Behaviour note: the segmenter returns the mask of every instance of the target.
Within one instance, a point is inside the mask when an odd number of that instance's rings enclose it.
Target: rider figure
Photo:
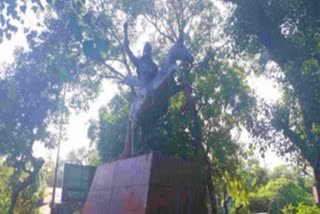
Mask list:
[[[158,73],[158,69],[157,65],[153,62],[152,55],[152,47],[147,41],[145,45],[144,44],[143,55],[139,58],[138,58],[134,55],[130,49],[129,44],[127,28],[128,28],[128,24],[126,22],[124,25],[124,31],[125,35],[124,40],[124,47],[129,57],[131,62],[135,65],[137,74],[138,76],[140,89],[146,88],[148,91],[149,85]]]

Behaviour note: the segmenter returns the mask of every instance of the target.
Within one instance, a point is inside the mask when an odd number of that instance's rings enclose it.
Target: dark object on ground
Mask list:
[[[89,190],[97,167],[91,166],[86,166],[75,164],[64,164],[64,168],[62,188],[62,192],[61,203],[55,204],[54,213],[63,214],[68,214],[73,213],[78,210],[81,210],[85,201],[86,201]]]

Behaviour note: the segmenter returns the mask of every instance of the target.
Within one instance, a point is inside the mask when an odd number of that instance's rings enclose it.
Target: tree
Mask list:
[[[230,23],[232,24],[231,31],[234,37],[238,53],[244,51],[248,54],[254,54],[259,53],[262,64],[272,68],[266,70],[267,75],[276,79],[276,81],[282,84],[284,94],[283,99],[272,111],[273,119],[267,124],[260,121],[260,128],[255,128],[260,131],[256,134],[276,143],[276,147],[279,148],[279,153],[284,154],[288,153],[292,155],[298,152],[303,161],[309,163],[314,172],[318,194],[320,194],[320,171],[319,126],[320,120],[319,113],[319,67],[320,53],[319,44],[320,39],[319,30],[320,25],[319,20],[319,13],[320,5],[319,1],[304,1],[300,0],[288,1],[235,1],[236,5]],[[276,138],[272,129],[284,135],[285,139],[280,140]]]
[[[299,167],[291,167],[284,165],[277,166],[271,171],[261,167],[258,160],[251,156],[249,158],[243,161],[239,166],[241,177],[244,181],[244,188],[246,189],[248,196],[248,206],[241,210],[241,213],[258,213],[262,212],[273,213],[296,213],[298,209],[297,207],[302,207],[299,209],[306,209],[302,206],[312,208],[313,200],[311,190],[313,179],[311,175],[310,176],[300,172]]]
[[[115,96],[109,103],[105,108],[100,109],[99,117],[98,121],[91,121],[91,124],[88,130],[88,136],[91,141],[94,142],[97,148],[99,156],[102,162],[110,161],[118,157],[121,152],[124,145],[125,139],[125,134],[123,130],[127,130],[126,129],[128,118],[128,111],[129,107],[132,102],[132,97],[130,97],[130,93],[123,92],[123,93]]]
[[[33,147],[36,142],[40,142],[49,148],[53,148],[57,142],[55,133],[48,130],[48,127],[54,127],[60,123],[65,123],[67,118],[60,119],[60,114],[67,114],[66,105],[79,107],[79,103],[85,104],[81,100],[85,100],[93,96],[93,92],[97,90],[97,86],[96,82],[100,80],[90,78],[91,66],[90,62],[85,67],[79,58],[84,55],[82,51],[77,55],[74,49],[69,48],[77,43],[78,33],[74,28],[77,22],[72,25],[64,23],[66,21],[60,18],[57,19],[49,19],[47,24],[48,30],[28,39],[30,52],[17,51],[15,63],[7,67],[5,71],[4,79],[0,79],[0,95],[1,99],[0,110],[0,155],[5,156],[5,161],[9,166],[14,168],[14,172],[10,176],[12,191],[8,213],[12,213],[17,202],[18,198],[22,191],[35,182],[42,166],[45,163],[43,159],[33,157],[32,152]],[[64,98],[65,90],[73,90],[74,96],[67,102]],[[65,8],[65,15],[69,12],[68,8]],[[77,50],[82,50],[81,45]]]
[[[97,166],[100,162],[99,157],[97,152],[94,148],[90,148],[88,149],[85,147],[78,148],[80,149],[70,151],[67,155],[64,161],[66,163],[76,164],[85,165],[90,165]]]
[[[20,0],[14,1],[8,0],[4,0],[0,2],[0,45],[3,41],[5,37],[9,41],[17,32],[22,26],[26,35],[30,37],[34,36],[31,31],[33,30],[31,26],[27,26],[25,22],[28,13],[36,14],[40,11],[44,11],[45,7],[40,0],[36,0],[26,1]],[[39,20],[38,24],[41,24]]]
[[[1,155],[6,157],[6,163],[15,169],[10,176],[10,184],[12,188],[11,203],[8,212],[12,214],[20,192],[37,180],[36,177],[45,161],[40,158],[34,158],[32,155],[32,146],[36,140],[46,140],[50,146],[50,138],[46,130],[46,125],[42,122],[51,109],[55,109],[56,105],[55,100],[43,95],[51,91],[47,87],[48,82],[45,76],[40,76],[30,71],[27,66],[27,68],[16,71],[13,76],[1,81],[1,93],[2,101],[0,108],[0,131],[1,135],[0,139]]]
[[[18,201],[18,205],[15,210],[16,212],[25,213],[38,213],[37,207],[38,202],[42,200],[43,198],[45,187],[42,176],[39,176],[34,183],[23,190],[19,196]],[[0,187],[0,208],[4,211],[9,209],[11,199],[10,198],[14,187],[11,184],[11,176],[14,172],[14,168],[9,166],[1,160],[0,167],[1,176]],[[21,180],[27,176],[27,173],[22,173]]]
[[[310,205],[313,203],[312,196],[309,191],[296,181],[292,181],[291,179],[279,178],[275,180],[270,180],[266,185],[260,188],[257,192],[250,195],[250,205],[249,207],[252,212],[263,212],[276,213],[278,212],[287,205],[290,204],[297,206],[299,202],[306,203]]]

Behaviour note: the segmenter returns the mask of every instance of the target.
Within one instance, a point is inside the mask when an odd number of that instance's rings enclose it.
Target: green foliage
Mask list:
[[[96,166],[101,163],[98,153],[98,151],[93,148],[80,147],[79,149],[70,151],[67,155],[65,160],[64,161],[64,162],[69,163],[83,165],[87,165]]]
[[[280,155],[289,154],[290,159],[295,159],[302,166],[308,162],[314,170],[319,193],[320,181],[319,137],[317,129],[320,123],[319,110],[320,103],[319,70],[319,40],[320,16],[318,12],[320,9],[320,3],[316,0],[305,1],[301,0],[293,0],[273,1],[263,0],[259,1],[249,0],[240,0],[235,2],[235,8],[228,27],[236,44],[234,50],[239,54],[244,52],[250,56],[260,56],[260,69],[264,71],[267,76],[271,77],[283,86],[283,99],[271,108],[265,107],[262,112],[266,111],[270,112],[265,116],[268,120],[273,114],[273,119],[270,124],[261,125],[261,121],[256,122],[256,128],[251,129],[260,130],[255,135],[275,145]],[[278,68],[272,69],[267,69],[271,62],[276,64]],[[294,158],[298,152],[301,157]],[[274,128],[278,133],[274,133]]]
[[[0,3],[0,45],[6,37],[7,40],[9,40],[17,33],[19,25],[20,24],[24,25],[25,23],[24,19],[26,18],[26,14],[27,10],[31,10],[31,13],[35,14],[39,11],[43,11],[44,10],[44,6],[41,2],[40,0],[34,0],[30,2],[28,2],[20,0],[15,1],[7,0],[2,0]],[[28,32],[30,26],[24,26],[25,28],[25,32]],[[39,21],[38,24],[42,24]]]
[[[130,97],[128,93],[123,94],[115,96],[108,105],[106,109],[101,109],[99,116],[99,121],[93,121],[88,131],[88,135],[90,139],[96,143],[98,152],[100,157],[103,162],[111,160],[115,158],[121,153],[125,138],[125,134],[127,127],[127,115],[129,107],[130,101]]]
[[[15,63],[7,67],[1,80],[0,89],[0,96],[1,100],[0,109],[0,155],[4,156],[6,162],[9,166],[14,168],[14,172],[11,176],[10,180],[13,186],[12,197],[15,198],[22,191],[27,191],[36,180],[43,161],[33,157],[32,150],[35,142],[40,142],[49,148],[53,148],[57,144],[55,132],[49,131],[48,127],[55,128],[60,122],[65,123],[66,121],[61,121],[60,116],[62,112],[67,119],[67,105],[77,108],[85,108],[84,100],[94,97],[98,88],[99,78],[92,78],[92,65],[88,62],[84,64],[84,57],[82,53],[82,48],[78,41],[82,39],[83,30],[79,29],[82,25],[75,14],[74,8],[70,8],[72,1],[63,8],[65,9],[58,12],[60,16],[54,19],[49,15],[46,20],[47,30],[40,33],[33,32],[34,36],[26,37],[31,51],[25,52],[21,50],[17,50]],[[72,91],[74,96],[69,98],[68,103],[64,98],[64,93],[63,89]],[[16,201],[11,199],[11,204],[9,212],[12,212]]]
[[[273,172],[270,176],[268,182],[249,194],[249,209],[253,212],[260,212],[277,213],[281,210],[287,210],[285,212],[289,213],[297,208],[294,208],[301,203],[308,204],[310,207],[313,203],[313,197],[311,193],[311,185],[306,184],[303,179],[297,178],[297,174],[292,170],[285,169],[286,168],[282,166],[278,168],[275,168]],[[278,170],[284,169],[282,172]]]
[[[318,206],[314,205],[306,205],[303,203],[299,203],[296,207],[290,204],[281,210],[284,214],[319,214],[320,212],[320,208]]]
[[[35,214],[39,213],[38,207],[36,207],[36,203],[44,198],[45,184],[43,178],[44,174],[41,174],[37,181],[30,185],[19,194],[18,202],[17,203],[16,212],[28,214],[30,213]],[[11,179],[15,168],[9,166],[1,161],[0,168],[0,172],[1,176],[0,183],[0,209],[4,212],[9,209],[10,204],[11,200],[11,195],[14,184]],[[20,179],[22,179],[28,175],[22,174]]]
[[[10,203],[10,194],[9,194],[11,190],[9,181],[10,177],[13,172],[13,168],[6,167],[3,163],[1,163],[0,168],[1,179],[0,180],[0,209],[3,210],[7,210]]]
[[[319,214],[320,212],[320,208],[318,206],[314,205],[310,206],[312,205],[306,205],[302,203],[299,203],[298,207],[297,208],[297,214]]]
[[[154,1],[143,0],[133,1],[135,2],[128,0],[121,0],[119,1],[115,1],[115,8],[118,8],[126,14],[131,17],[135,18],[140,15],[144,15],[152,13],[152,12],[154,8]]]
[[[312,199],[310,194],[306,194],[306,191],[302,188],[298,186],[298,185],[283,178],[280,178],[274,181],[270,181],[266,186],[261,188],[258,192],[258,195],[264,196],[271,199],[271,201],[269,205],[269,212],[273,213],[285,206],[285,205],[289,203],[296,204],[299,202],[302,202],[311,201]]]
[[[55,168],[55,164],[53,160],[49,159],[50,160],[47,160],[43,167],[41,171],[41,174],[44,180],[44,182],[47,187],[51,187],[53,186],[54,172]],[[60,171],[58,169],[58,186],[61,186],[62,173],[60,174],[59,175]],[[59,183],[59,178],[61,178],[60,181]]]
[[[250,157],[239,165],[240,177],[239,182],[241,179],[243,187],[246,192],[248,206],[241,209],[241,213],[278,213],[286,211],[288,213],[296,213],[297,206],[302,203],[311,207],[314,203],[311,188],[313,184],[312,177],[301,173],[297,167],[279,166],[274,168],[271,172],[261,167],[257,159]]]
[[[240,176],[236,176],[230,177],[227,172],[223,175],[223,179],[224,181],[227,185],[227,192],[229,196],[233,199],[233,206],[235,207],[244,206],[242,207],[247,207],[249,204],[248,192],[247,191],[243,181]]]

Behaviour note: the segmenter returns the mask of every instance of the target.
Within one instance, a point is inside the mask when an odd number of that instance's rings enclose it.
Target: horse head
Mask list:
[[[180,37],[171,48],[169,51],[169,59],[174,62],[178,60],[191,64],[193,63],[194,59],[192,55],[184,44],[184,42],[183,37]]]

